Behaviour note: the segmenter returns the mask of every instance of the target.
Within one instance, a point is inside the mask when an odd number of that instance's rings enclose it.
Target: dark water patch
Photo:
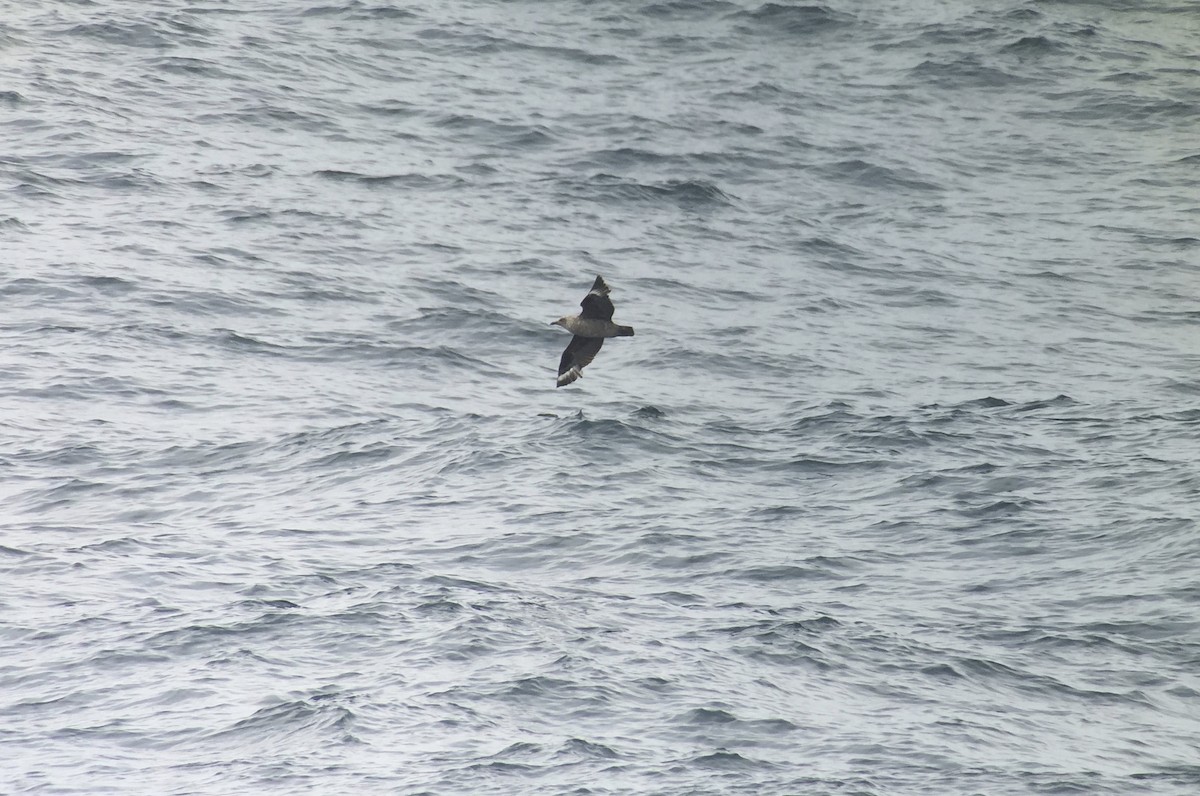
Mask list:
[[[61,194],[44,187],[40,185],[28,182],[20,182],[12,189],[15,194],[26,199],[49,200],[60,202],[65,201],[65,197]]]
[[[160,396],[168,393],[164,390],[147,385],[142,380],[127,374],[110,375],[102,370],[82,369],[72,369],[45,383],[40,387],[25,392],[25,394],[52,398],[59,397],[65,400],[126,398],[135,399],[151,396]],[[98,358],[101,363],[115,359],[115,355],[110,354]]]
[[[323,456],[312,461],[310,466],[317,468],[342,468],[362,465],[377,461],[386,461],[398,455],[401,451],[394,446],[384,443],[365,444],[357,449],[339,451]]]
[[[231,208],[218,211],[218,215],[223,219],[229,223],[239,225],[260,222],[264,223],[272,220],[274,214],[270,211],[264,208],[243,208],[233,209]]]
[[[712,330],[712,336],[717,339],[722,339],[730,341],[739,341],[745,338],[746,334],[752,334],[755,330],[752,326],[727,326]]]
[[[134,554],[146,546],[142,540],[129,537],[122,537],[108,539],[71,548],[70,552],[79,553],[111,554],[121,556]]]
[[[749,374],[787,366],[796,367],[809,365],[805,360],[796,360],[786,363],[778,357],[770,353],[760,352],[751,357],[736,351],[714,353],[711,348],[707,354],[700,350],[688,348],[680,350],[667,366],[656,360],[646,363],[662,368],[667,368],[673,371],[720,373],[745,377]]]
[[[674,296],[675,300],[694,308],[719,310],[727,305],[728,300],[755,304],[768,302],[772,296],[767,292],[758,293],[743,290],[730,284],[720,288],[686,282],[666,276],[650,276],[639,278],[636,283],[638,289],[646,289]]]
[[[941,191],[940,186],[923,178],[912,170],[904,167],[890,168],[857,159],[851,159],[828,164],[818,168],[816,172],[828,178],[870,188],[889,190],[901,189],[923,191]]]
[[[91,288],[97,292],[109,295],[123,295],[136,291],[138,286],[133,281],[113,276],[82,276],[76,280],[85,287]]]
[[[1139,72],[1121,71],[1112,73],[1100,79],[1106,82],[1120,84],[1136,84],[1140,83],[1153,82],[1155,79],[1153,75],[1143,72]]]
[[[998,642],[1008,646],[1031,649],[1055,650],[1065,652],[1074,651],[1097,655],[1121,654],[1126,655],[1145,655],[1148,649],[1143,645],[1131,644],[1127,641],[1099,633],[1091,633],[1075,629],[1068,631],[1049,631],[1031,628],[992,630],[979,634],[980,638]]]
[[[487,288],[488,282],[480,280],[470,283],[457,280],[430,276],[412,276],[411,282],[430,297],[441,300],[447,306],[453,309],[449,312],[458,312],[474,308],[494,313],[495,306],[505,306],[509,303],[495,292]],[[421,312],[436,314],[443,311],[445,306],[431,310],[422,307]],[[457,250],[439,248],[439,250],[453,252]]]
[[[416,605],[412,610],[421,615],[453,615],[462,613],[468,609],[462,604],[453,600],[439,599],[424,601]]]
[[[992,409],[1011,406],[1011,402],[1005,400],[994,396],[988,396],[981,398],[968,400],[960,403],[953,406],[954,409],[962,410],[979,409]],[[934,409],[941,408],[936,405],[932,405],[926,408]]]
[[[327,742],[344,743],[357,741],[352,731],[357,715],[346,706],[332,703],[317,696],[310,700],[299,700],[289,701],[261,708],[248,717],[238,721],[231,726],[210,735],[207,740],[228,740],[246,744],[272,746],[279,743],[295,742],[305,735],[315,733]]]
[[[594,420],[582,417],[558,421],[564,426],[564,440],[577,439],[595,443],[611,458],[618,460],[625,455],[626,446],[632,446],[636,448],[647,446],[651,449],[664,450],[672,450],[679,439],[661,431],[630,422],[626,422],[616,419],[604,419]]]
[[[223,69],[215,63],[200,58],[177,56],[165,56],[150,62],[153,68],[162,73],[182,75],[188,77],[197,77],[236,80],[238,76]]]
[[[192,624],[152,633],[141,642],[147,654],[163,654],[169,656],[218,653],[244,645],[253,646],[252,640],[275,638],[277,633],[301,632],[312,628],[321,621],[298,612],[273,610],[254,618],[225,625],[213,624]]]
[[[380,300],[376,294],[344,283],[339,280],[329,279],[315,273],[300,271],[294,271],[285,275],[282,281],[293,289],[282,291],[267,291],[262,294],[265,299],[297,300],[307,302],[344,302],[377,304]]]
[[[639,12],[644,16],[661,19],[676,20],[690,20],[712,18],[720,14],[729,12],[738,7],[726,0],[666,0],[662,2],[655,2],[646,4],[640,7]]]
[[[958,502],[972,504],[958,510],[958,513],[965,517],[974,518],[993,518],[1001,516],[1016,516],[1031,507],[1041,505],[1040,501],[1029,499],[999,500],[981,504],[974,502],[983,496],[972,493],[959,498]]]
[[[119,150],[102,150],[99,151],[65,155],[58,159],[58,163],[74,171],[82,171],[96,166],[113,165],[118,165],[135,162],[143,158],[143,154]]]
[[[256,300],[247,295],[193,289],[184,291],[141,291],[139,298],[141,303],[153,308],[177,310],[184,313],[211,316],[260,316],[275,317],[287,315],[286,311],[262,300]],[[120,330],[146,340],[195,340],[195,335],[181,331],[176,327],[163,324],[155,325],[130,324],[121,326]]]
[[[864,417],[852,411],[849,404],[839,401],[834,401],[823,405],[814,407],[803,406],[798,408],[802,416],[791,421],[787,429],[789,432],[803,434],[818,430],[840,428],[848,424],[861,421]]]
[[[500,173],[500,169],[487,163],[470,163],[456,168],[457,171],[476,177],[491,177]]]
[[[703,605],[704,600],[695,594],[671,591],[648,595],[652,597],[673,605],[688,607]]]
[[[1006,665],[1000,662],[976,658],[960,658],[951,666],[958,675],[974,681],[999,684],[1027,692],[1043,693],[1048,697],[1082,701],[1086,704],[1149,704],[1146,695],[1134,689],[1123,693],[1103,690],[1096,690],[1072,686],[1053,677]]]
[[[738,576],[748,580],[774,583],[783,582],[804,582],[816,580],[835,579],[839,577],[823,566],[808,567],[795,565],[777,565],[779,566],[758,567],[738,572]]]
[[[357,106],[359,110],[368,113],[393,118],[411,118],[425,115],[426,111],[423,107],[410,102],[394,99],[389,99],[374,103],[361,103]]]
[[[147,191],[165,188],[169,184],[158,176],[145,169],[134,168],[119,173],[107,172],[96,173],[85,178],[84,182],[109,190],[140,191]]]
[[[1116,639],[1132,638],[1165,645],[1169,642],[1180,642],[1186,644],[1194,644],[1194,633],[1200,626],[1200,622],[1190,617],[1169,618],[1164,617],[1152,622],[1137,620],[1118,620],[1103,622],[1094,622],[1081,626],[1081,630]],[[1129,602],[1129,597],[1125,596],[1111,600],[1114,605]]]
[[[460,187],[467,184],[463,178],[450,174],[437,174],[413,173],[386,175],[369,175],[337,170],[322,170],[314,173],[319,177],[339,182],[350,182],[372,188],[379,187],[392,187],[426,189],[443,189]]]
[[[93,463],[102,460],[107,454],[95,445],[83,443],[72,443],[64,445],[17,451],[10,454],[14,461],[24,461],[48,463],[61,467],[68,467],[73,465]]]
[[[259,263],[264,262],[262,257],[252,252],[229,246],[218,246],[210,249],[198,250],[193,250],[192,255],[195,260],[203,264],[225,268],[234,268],[243,267],[247,263]]]
[[[1084,281],[1076,276],[1064,272],[1048,269],[1040,271],[1033,271],[1028,274],[1031,278],[1066,283],[1076,283]]]
[[[65,187],[80,186],[86,184],[86,180],[80,177],[56,175],[36,170],[22,164],[14,163],[9,176],[18,181],[18,189],[22,186],[37,187]]]
[[[545,747],[539,744],[524,742],[517,742],[506,747],[493,755],[489,755],[487,759],[530,759],[543,756],[546,751]]]
[[[337,5],[331,5],[313,6],[301,12],[301,17],[341,17],[349,19],[368,20],[395,20],[416,19],[420,16],[414,12],[388,4],[372,5],[354,0]]]
[[[762,506],[754,510],[753,517],[768,523],[777,522],[790,522],[799,517],[806,516],[812,512],[807,507],[796,505]]]
[[[541,126],[496,121],[484,117],[455,113],[442,116],[434,121],[434,126],[443,130],[457,140],[473,140],[497,146],[506,146],[521,149],[545,145],[554,140],[554,135],[549,129]]]
[[[622,147],[615,149],[606,149],[591,153],[581,165],[587,165],[603,168],[628,169],[644,166],[657,166],[686,163],[686,157],[675,153],[664,153],[642,148],[630,147]]]
[[[579,48],[556,46],[538,45],[526,42],[522,42],[516,45],[517,49],[566,61],[593,66],[619,66],[626,63],[626,59],[618,55]]]
[[[1167,765],[1156,764],[1157,771],[1133,773],[1127,776],[1141,787],[1145,787],[1142,783],[1158,782],[1170,784],[1174,784],[1193,789],[1200,787],[1200,765],[1190,764]]]
[[[107,44],[135,48],[163,49],[178,46],[172,36],[153,23],[144,21],[107,21],[76,25],[63,32],[68,36],[95,39]]]
[[[22,495],[22,501],[31,512],[44,512],[73,504],[77,501],[97,497],[113,490],[113,484],[72,477],[56,485],[47,488],[31,490]]]
[[[228,176],[243,176],[258,179],[275,176],[281,172],[279,167],[259,162],[241,166],[232,166],[220,165],[203,169],[198,173],[205,174]]]
[[[1051,408],[1059,409],[1069,407],[1077,406],[1080,404],[1070,397],[1064,394],[1060,394],[1051,399],[1037,400],[1030,401],[1014,405],[1013,412],[1028,412]]]
[[[475,28],[462,25],[442,25],[422,29],[416,32],[417,39],[427,43],[430,48],[441,52],[467,54],[473,57],[488,55],[534,55],[548,60],[552,59],[597,66],[619,65],[625,61],[619,56],[576,47],[536,43],[525,39],[482,33]],[[501,29],[493,29],[496,34]]]
[[[542,675],[536,675],[518,679],[502,687],[500,694],[506,699],[512,699],[524,703],[547,700],[602,704],[607,701],[606,694],[614,692],[612,688],[585,684],[572,679]]]
[[[205,121],[218,126],[224,126],[224,123],[238,123],[254,129],[266,129],[276,133],[294,135],[300,131],[332,137],[336,135],[345,136],[345,130],[335,117],[315,109],[299,109],[282,104],[278,101],[259,100],[239,107],[236,111],[212,117],[201,117],[201,121]]]
[[[904,39],[898,42],[889,42],[881,46],[886,48],[899,47],[909,48],[916,44],[935,46],[939,50],[957,50],[957,45],[967,44],[976,47],[996,39],[1001,32],[997,26],[964,24],[962,21],[954,23],[935,23],[922,25],[917,36],[912,39]]]
[[[387,433],[389,426],[386,420],[351,423],[330,427],[311,429],[283,436],[274,445],[280,449],[296,453],[303,452],[320,451],[333,447],[348,450],[364,445],[375,447],[380,444],[377,439],[363,439]],[[218,447],[213,452],[232,452],[236,450],[245,451],[253,443],[235,443]]]
[[[719,99],[745,100],[760,103],[788,106],[804,97],[801,93],[768,81],[759,81],[747,87],[723,91],[714,96]],[[814,145],[791,132],[776,139],[782,151],[799,152],[813,148]]]
[[[545,331],[540,327],[533,329],[518,327],[513,319],[502,313],[490,310],[473,310],[454,308],[422,308],[419,315],[412,318],[389,320],[384,327],[402,337],[411,335],[447,337],[454,339],[472,339],[479,334],[511,334],[538,340],[545,340]]]
[[[824,32],[853,23],[853,18],[848,14],[834,10],[822,5],[791,5],[768,2],[753,10],[739,11],[729,15],[730,19],[737,20],[744,33],[766,32],[778,35],[805,36]]]
[[[545,148],[555,142],[555,137],[548,131],[544,129],[533,129],[511,137],[503,142],[503,146],[519,150],[525,150]]]
[[[1042,35],[1025,36],[1003,47],[1002,52],[1023,57],[1035,57],[1062,52],[1066,47],[1062,44]]]
[[[255,609],[264,607],[284,610],[301,609],[301,605],[290,600],[284,599],[256,599],[244,601],[239,606],[243,607]]]
[[[803,238],[797,245],[800,249],[810,253],[827,257],[846,258],[852,257],[856,258],[864,255],[862,250],[846,242],[835,240],[824,235]],[[841,308],[847,305],[839,302],[829,303],[832,299],[826,298],[822,300],[829,306]]]
[[[748,625],[737,625],[721,628],[719,632],[737,639],[753,642],[753,645],[741,645],[735,648],[739,653],[749,657],[789,665],[805,664],[819,668],[830,666],[829,655],[816,646],[818,642],[815,637],[839,625],[828,616],[812,620],[793,621],[774,619],[758,621]]]
[[[526,456],[516,451],[476,450],[458,456],[451,461],[437,469],[438,475],[460,474],[477,476],[498,470],[504,470],[509,468],[513,462],[524,460]],[[553,550],[554,543],[547,545]]]
[[[726,771],[742,771],[773,767],[771,764],[749,758],[736,752],[724,751],[719,751],[696,757],[689,761],[688,764],[711,770]]]
[[[733,149],[667,153],[641,148],[623,147],[596,151],[584,158],[571,160],[570,167],[579,171],[593,171],[600,170],[599,174],[607,176],[610,171],[625,172],[635,175],[643,169],[668,170],[673,173],[706,172],[723,165],[740,172],[765,168],[792,168],[792,160],[769,157],[761,157],[747,152]],[[762,129],[746,125],[739,132],[748,135],[762,134]]]
[[[1025,110],[1022,114],[1034,118],[1051,115],[1055,118],[1077,123],[1114,125],[1123,129],[1135,131],[1157,129],[1158,125],[1183,121],[1191,122],[1200,117],[1200,108],[1196,103],[1166,98],[1161,98],[1115,91],[1085,90],[1048,95],[1047,99],[1053,99],[1052,107],[1045,110]]]
[[[1004,15],[1005,18],[1016,21],[1027,22],[1041,19],[1044,15],[1039,10],[1030,6],[1026,6],[1007,11]]]
[[[87,658],[86,663],[90,666],[102,668],[111,667],[145,667],[157,664],[165,664],[171,660],[170,656],[140,650],[102,649]]]
[[[558,750],[554,752],[556,758],[567,757],[573,759],[591,759],[608,760],[620,758],[620,754],[613,748],[602,743],[587,740],[580,738],[570,738],[564,742]]]
[[[1137,318],[1142,321],[1153,323],[1159,323],[1172,326],[1176,325],[1188,328],[1192,328],[1200,324],[1200,310],[1192,311],[1176,311],[1172,312],[1148,311],[1138,314]]]
[[[1171,392],[1186,395],[1200,395],[1200,379],[1195,380],[1187,379],[1170,379],[1163,384],[1164,388]]]
[[[892,299],[881,303],[885,306],[894,307],[927,307],[932,308],[940,306],[949,307],[956,306],[960,301],[955,297],[935,288],[926,288],[914,290],[910,287],[890,286],[879,287],[868,290],[869,295]],[[942,327],[922,325],[914,327],[931,335],[948,333]]]
[[[79,295],[58,282],[52,282],[42,279],[30,277],[19,277],[0,285],[0,295],[7,296],[31,296],[56,299],[65,299]]]
[[[733,203],[733,199],[714,184],[701,180],[671,180],[661,183],[643,183],[609,174],[597,174],[584,181],[557,181],[561,191],[573,198],[578,198],[613,204],[642,203],[670,206],[691,211],[729,206]]]
[[[956,89],[997,88],[1021,85],[1030,82],[1030,78],[1019,76],[998,67],[983,64],[976,56],[964,56],[953,60],[943,61],[924,60],[908,72],[917,81],[943,88]]]
[[[683,716],[679,717],[682,721],[698,725],[727,724],[733,723],[737,721],[736,717],[727,711],[720,709],[699,708],[689,712]]]
[[[917,449],[960,445],[971,442],[972,436],[969,432],[955,434],[929,429],[916,422],[898,418],[884,417],[863,422],[834,436],[833,441],[836,446],[846,451],[868,454],[874,452],[883,459],[894,459],[899,456],[907,456]]]
[[[237,332],[233,330],[217,328],[213,331],[210,338],[218,347],[232,352],[261,354],[270,356],[281,357],[289,355],[289,347],[259,339],[251,335]]]

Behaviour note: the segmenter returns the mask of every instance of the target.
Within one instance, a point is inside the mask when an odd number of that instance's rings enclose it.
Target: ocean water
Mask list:
[[[981,794],[1200,794],[1200,15],[1192,2],[794,3],[751,0],[347,1],[0,2],[0,794]],[[575,385],[555,390],[555,367],[569,336],[547,322],[575,309],[597,273],[611,284],[618,319],[638,335],[609,342]]]

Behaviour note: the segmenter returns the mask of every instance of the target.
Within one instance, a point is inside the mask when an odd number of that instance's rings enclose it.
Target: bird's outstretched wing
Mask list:
[[[601,347],[605,338],[592,338],[575,335],[565,349],[559,364],[557,386],[561,387],[570,384],[582,376],[581,370],[594,359]]]
[[[614,312],[614,307],[609,296],[609,288],[601,276],[597,276],[590,291],[581,302],[582,311],[579,317],[587,319],[611,320]]]

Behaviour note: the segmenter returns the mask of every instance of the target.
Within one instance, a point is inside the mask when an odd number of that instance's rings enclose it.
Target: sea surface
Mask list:
[[[1200,6],[1167,0],[793,2],[750,0],[362,0],[0,0],[0,794],[398,794],[858,796],[1200,794]],[[573,311],[599,273],[635,337],[610,340],[576,385],[555,389],[556,364],[570,336],[548,322]]]

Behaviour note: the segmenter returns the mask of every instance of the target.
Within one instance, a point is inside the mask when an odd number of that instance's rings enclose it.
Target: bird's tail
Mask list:
[[[616,336],[634,336],[635,332],[633,327],[629,326],[624,326],[616,325]]]

